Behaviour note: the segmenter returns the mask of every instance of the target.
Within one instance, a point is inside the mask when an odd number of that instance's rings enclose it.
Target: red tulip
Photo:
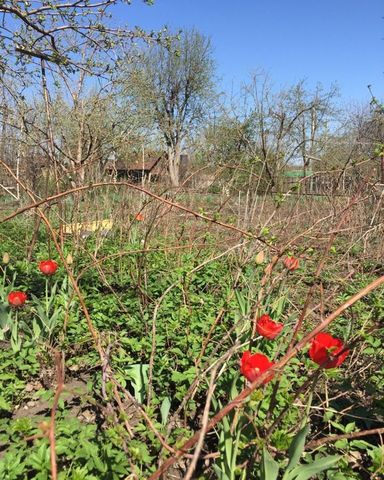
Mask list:
[[[299,260],[295,257],[286,257],[284,260],[284,266],[288,269],[286,270],[292,271],[296,270],[299,266]]]
[[[42,273],[47,276],[49,276],[53,275],[56,271],[58,267],[58,263],[53,260],[48,260],[44,261],[41,261],[39,264],[39,268]]]
[[[13,291],[9,293],[8,298],[8,302],[11,306],[16,307],[20,307],[24,305],[27,299],[27,297],[26,293],[19,291]]]
[[[256,330],[258,334],[268,339],[272,340],[280,333],[283,328],[283,324],[273,321],[269,315],[263,314],[257,321],[256,326]]]
[[[136,220],[138,221],[142,221],[144,220],[144,216],[140,213],[137,213],[135,217]]]
[[[327,333],[319,333],[313,339],[310,346],[309,355],[312,360],[323,368],[334,368],[339,366],[345,359],[349,353],[349,349],[345,349],[343,342],[339,339],[333,337]]]
[[[241,360],[241,373],[251,382],[255,381],[261,374],[270,368],[273,367],[274,363],[269,361],[269,360],[265,355],[258,353],[252,355],[250,351],[244,351]],[[272,380],[274,374],[273,372],[261,383],[265,384]]]

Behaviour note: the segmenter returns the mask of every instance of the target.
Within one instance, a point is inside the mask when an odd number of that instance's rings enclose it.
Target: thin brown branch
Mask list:
[[[202,427],[200,431],[200,435],[196,445],[195,451],[187,472],[183,480],[190,480],[195,470],[196,466],[198,460],[202,449],[205,436],[207,429],[209,418],[209,413],[213,394],[215,389],[215,385],[216,373],[217,367],[212,370],[205,405],[202,420]]]
[[[359,438],[374,435],[379,435],[384,434],[384,427],[372,429],[355,432],[347,433],[345,434],[333,435],[310,441],[305,447],[307,449],[311,449],[316,448],[328,443],[332,443],[342,439],[352,440],[356,438]]]
[[[52,480],[57,480],[57,467],[56,454],[55,445],[56,447],[55,438],[55,417],[57,409],[60,396],[64,388],[64,365],[63,358],[61,353],[55,350],[55,361],[56,369],[57,385],[52,407],[51,411],[49,428],[48,432],[48,436],[50,444],[50,452],[51,472],[51,476]]]

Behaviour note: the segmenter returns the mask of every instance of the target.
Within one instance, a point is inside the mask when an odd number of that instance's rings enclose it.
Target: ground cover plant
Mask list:
[[[149,205],[132,210],[122,224],[117,210],[113,229],[106,236],[99,231],[82,238],[57,236],[55,213],[51,210],[46,229],[40,228],[29,259],[32,218],[17,216],[4,224],[1,232],[3,249],[1,307],[0,438],[1,444],[0,478],[163,478],[286,479],[324,478],[331,479],[380,478],[383,473],[383,450],[380,439],[384,405],[378,392],[383,392],[382,322],[384,306],[380,264],[368,260],[352,268],[360,254],[359,244],[345,262],[346,238],[336,236],[320,247],[311,247],[309,237],[301,236],[293,245],[264,227],[245,236],[235,225],[233,231],[210,222],[211,229],[200,229],[206,215],[195,212],[186,235],[184,225],[179,225],[177,203],[172,212],[168,205]],[[231,214],[227,211],[220,220],[225,225]],[[339,222],[346,210],[342,209],[333,221]]]

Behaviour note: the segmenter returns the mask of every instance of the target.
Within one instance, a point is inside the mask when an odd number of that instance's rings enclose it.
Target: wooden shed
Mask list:
[[[127,162],[120,160],[111,160],[107,163],[105,171],[109,175],[117,179],[128,179],[133,182],[140,182],[144,179],[148,179],[152,181],[157,181],[166,171],[166,167],[162,156],[151,157],[143,161]]]

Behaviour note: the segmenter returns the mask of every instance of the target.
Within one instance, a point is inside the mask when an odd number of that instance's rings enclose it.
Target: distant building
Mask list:
[[[120,160],[116,160],[115,158],[108,160],[105,170],[106,174],[115,178],[116,180],[127,179],[133,182],[141,182],[144,178],[153,181],[157,181],[166,170],[165,164],[162,156],[146,158],[145,161],[139,162],[141,161],[132,162]]]
[[[138,183],[145,179],[153,182],[164,180],[166,177],[168,172],[166,159],[164,155],[153,156],[153,155],[143,160],[125,161],[116,158],[115,155],[111,155],[109,158],[105,168],[105,173],[111,176],[117,180],[127,179],[133,182]],[[183,153],[180,157],[180,180],[186,178],[189,161],[189,156]]]

